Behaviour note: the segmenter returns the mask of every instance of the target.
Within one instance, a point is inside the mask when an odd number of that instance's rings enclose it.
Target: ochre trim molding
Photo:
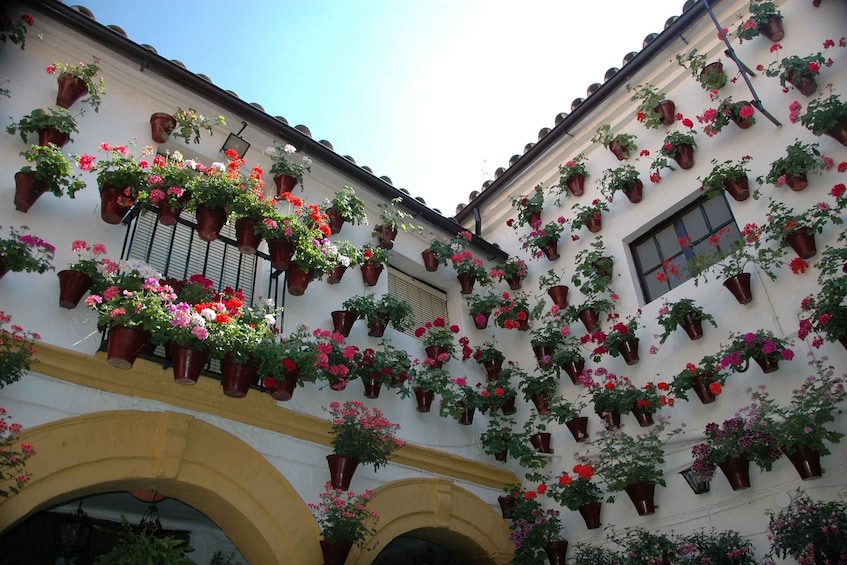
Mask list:
[[[34,372],[79,385],[112,393],[157,401],[189,410],[206,413],[325,446],[330,446],[329,424],[326,420],[278,406],[270,395],[252,392],[242,399],[232,399],[222,394],[219,383],[213,379],[201,378],[196,385],[190,387],[174,385],[171,371],[153,362],[138,359],[131,370],[116,369],[106,362],[105,354],[101,352],[91,356],[45,343],[38,343],[37,362],[33,367]],[[395,463],[489,487],[498,488],[520,482],[515,474],[510,471],[467,458],[412,444],[406,444],[391,459]]]

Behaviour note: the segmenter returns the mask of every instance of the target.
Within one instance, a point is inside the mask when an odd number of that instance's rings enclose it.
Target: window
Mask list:
[[[725,196],[721,195],[710,199],[702,198],[671,217],[656,225],[630,245],[643,295],[646,302],[652,301],[691,278],[686,269],[688,259],[701,251],[714,251],[708,239],[726,227],[730,231],[721,238],[721,247],[724,248],[740,238],[740,233]],[[672,264],[679,267],[677,274],[668,274],[662,266]],[[689,241],[688,245],[682,246],[681,241]],[[670,276],[664,277],[660,272]]]
[[[413,313],[412,320],[412,329],[404,333],[414,337],[414,329],[423,325],[439,316],[448,321],[446,294],[441,291],[398,270],[390,268],[388,272],[388,293],[411,304]]]

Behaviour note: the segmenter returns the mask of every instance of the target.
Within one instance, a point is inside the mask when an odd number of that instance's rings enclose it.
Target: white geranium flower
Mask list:
[[[338,254],[340,255],[337,256],[337,260],[340,265],[345,267],[349,267],[350,263],[350,258],[347,256]]]
[[[225,172],[226,168],[224,164],[220,162],[213,162],[209,168],[214,169],[222,173]]]
[[[197,169],[197,163],[195,160],[189,159],[184,161],[184,165],[185,163],[185,167],[195,170]]]
[[[184,160],[184,156],[183,155],[180,151],[176,150],[172,153],[172,155],[173,159],[178,162],[182,162]]]
[[[200,315],[201,316],[206,320],[211,321],[215,319],[216,317],[216,312],[213,310],[209,308],[205,308],[201,310]]]
[[[276,319],[274,315],[272,314],[267,314],[264,316],[264,320],[267,326],[272,326],[275,324]]]
[[[286,144],[283,149],[285,153],[290,154],[296,153],[296,149],[293,145],[289,144]]]

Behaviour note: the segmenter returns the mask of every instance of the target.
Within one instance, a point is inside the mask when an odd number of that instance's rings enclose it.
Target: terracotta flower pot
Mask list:
[[[234,398],[242,398],[247,395],[252,384],[256,384],[257,378],[257,366],[253,361],[237,362],[228,353],[221,361],[220,365],[222,374],[222,383],[223,392],[226,396]]]
[[[342,278],[348,267],[343,265],[336,265],[330,273],[327,278],[327,282],[330,284],[338,284],[341,282]]]
[[[767,21],[759,25],[758,28],[759,32],[770,40],[775,43],[781,41],[785,36],[782,19],[779,15],[772,14],[767,17]]]
[[[729,457],[723,462],[718,465],[726,477],[731,486],[732,490],[742,490],[750,487],[749,466],[749,460],[743,456],[737,457]]]
[[[810,232],[806,227],[800,227],[790,232],[786,237],[787,242],[789,245],[801,259],[808,259],[816,255],[816,248],[814,236],[814,232]]]
[[[716,400],[716,396],[711,391],[708,384],[704,382],[699,374],[693,377],[692,388],[700,400],[702,404],[708,404],[712,403]]]
[[[495,380],[499,377],[502,370],[503,359],[494,359],[496,360],[486,361],[483,365],[486,371],[486,376],[487,380],[491,381]]]
[[[70,140],[70,134],[62,132],[52,126],[47,126],[38,131],[38,145],[45,146],[51,142],[60,148],[64,147]]]
[[[816,92],[818,86],[814,75],[809,69],[797,72],[787,72],[785,78],[787,82],[791,84],[803,95],[808,97]]]
[[[568,304],[567,296],[569,288],[564,285],[556,285],[547,289],[547,293],[550,297],[554,304],[562,308],[566,308]]]
[[[14,203],[16,210],[26,213],[40,196],[46,192],[48,188],[47,184],[43,181],[37,178],[34,172],[29,172],[19,171],[14,175],[15,183],[15,190]]]
[[[340,455],[334,453],[326,456],[330,472],[330,481],[333,488],[339,488],[345,490],[349,490],[351,481],[359,462],[359,458]]]
[[[287,271],[291,263],[295,249],[293,243],[286,239],[274,239],[267,242],[271,265],[276,269],[283,271]]]
[[[687,144],[680,144],[676,149],[676,151],[673,157],[681,169],[688,169],[692,168],[694,164],[693,153],[694,150],[692,146]]]
[[[580,311],[578,315],[583,324],[587,332],[592,332],[599,327],[599,314],[592,308],[587,308]]]
[[[446,353],[446,349],[439,345],[431,345],[425,347],[427,357],[433,360],[432,367],[435,368],[442,368],[443,362],[439,358],[441,355]]]
[[[549,403],[549,399],[544,395],[540,394],[536,394],[531,397],[531,399],[537,411],[541,415],[545,415],[550,413]]]
[[[634,405],[631,409],[631,413],[636,419],[640,427],[648,427],[654,424],[654,421],[652,413],[642,410],[638,405]]]
[[[461,273],[457,275],[457,278],[460,283],[461,288],[460,293],[463,294],[471,294],[473,290],[475,279],[472,278],[470,274],[466,273]]]
[[[623,358],[627,365],[636,365],[639,361],[638,346],[640,339],[638,338],[632,338],[620,344],[618,351]]]
[[[550,365],[550,357],[554,351],[554,348],[551,346],[542,344],[543,345],[532,346],[533,351],[537,361],[539,367],[543,369]]]
[[[87,274],[68,269],[60,271],[58,274],[60,285],[60,292],[59,303],[60,307],[68,309],[75,309],[81,299],[90,288],[93,282],[91,278]]]
[[[550,542],[545,545],[545,553],[547,554],[550,565],[565,565],[566,561],[566,555],[568,546],[568,542],[563,539]]]
[[[395,240],[397,235],[397,228],[389,228],[379,225],[374,228],[378,233],[378,245],[384,249],[390,250],[393,249]]]
[[[776,372],[779,368],[779,355],[776,354],[762,356],[754,355],[753,358],[765,374]]]
[[[375,286],[383,270],[383,266],[376,263],[370,260],[363,262],[360,268],[363,281],[366,286]]]
[[[679,325],[684,329],[690,340],[700,340],[703,336],[702,320],[698,317],[694,317],[694,315],[689,312],[684,315],[682,320]]]
[[[195,213],[197,223],[198,237],[202,240],[208,242],[216,241],[227,219],[227,213],[225,209],[221,207],[212,207],[201,204],[197,206]]]
[[[414,388],[414,390],[417,407],[416,408],[417,412],[424,413],[429,413],[431,410],[431,405],[434,398],[434,392],[430,390],[426,390],[420,387]]]
[[[240,252],[245,255],[255,255],[256,251],[262,240],[261,236],[256,234],[254,229],[259,220],[252,218],[242,217],[235,221],[235,227],[237,244]]]
[[[476,329],[483,330],[487,328],[490,316],[490,312],[488,313],[481,313],[473,316],[473,321]]]
[[[576,442],[584,442],[587,438],[588,417],[584,416],[580,416],[567,421],[566,420],[565,424]]]
[[[376,372],[371,375],[362,379],[364,388],[364,395],[366,398],[373,399],[378,398],[380,393],[381,388],[381,384],[376,377]]]
[[[107,363],[113,367],[120,369],[130,369],[149,339],[149,333],[140,326],[130,327],[120,326],[116,326],[109,329],[107,348]]]
[[[160,224],[167,226],[171,226],[176,225],[183,210],[183,206],[172,206],[163,200],[158,206],[157,215],[157,219]]]
[[[273,178],[277,191],[277,197],[281,197],[285,193],[290,193],[298,183],[296,177],[285,175],[275,175]]]
[[[567,362],[563,363],[562,367],[568,375],[571,380],[573,384],[579,384],[579,379],[583,372],[584,371],[585,363],[584,359],[573,362]]]
[[[168,140],[176,124],[172,115],[166,113],[158,112],[150,115],[151,136],[154,142],[159,143],[166,143]]]
[[[582,196],[584,193],[584,187],[585,177],[582,175],[572,175],[566,182],[567,188],[570,194],[576,197]]]
[[[792,448],[783,447],[782,450],[787,456],[803,481],[821,478],[822,472],[820,461],[820,452],[806,446],[795,446]]]
[[[341,230],[345,221],[345,220],[335,209],[330,207],[326,211],[328,217],[328,221],[330,228],[332,234],[338,234]]]
[[[630,202],[634,204],[638,203],[642,200],[643,196],[643,184],[641,180],[637,180],[630,184],[629,183],[624,186],[622,190]]]
[[[64,74],[57,77],[58,85],[56,104],[61,107],[67,109],[89,92],[88,87],[84,81],[75,75],[68,74]]]
[[[558,241],[545,245],[542,250],[544,254],[549,261],[553,261],[557,260],[560,256],[558,250]]]
[[[675,103],[670,100],[661,100],[657,106],[653,108],[653,112],[659,113],[662,125],[667,126],[672,125],[675,121],[676,110]]]
[[[551,433],[547,432],[540,432],[530,436],[530,442],[536,450],[537,452],[541,453],[550,454],[554,452],[551,446]]]
[[[587,529],[596,529],[600,527],[600,515],[602,504],[602,502],[595,502],[593,503],[589,503],[579,506],[578,509],[586,525]]]
[[[609,143],[608,148],[615,156],[619,161],[623,161],[629,158],[629,149],[616,140]]]
[[[748,199],[750,195],[749,186],[749,180],[746,175],[736,181],[729,179],[724,180],[723,185],[728,193],[737,201],[744,201]]]
[[[723,66],[722,62],[718,61],[719,62],[714,62],[707,65],[701,70],[700,76],[701,82],[707,75],[717,75],[724,74]],[[702,87],[702,81],[701,84]]]
[[[750,284],[751,274],[747,273],[741,273],[739,274],[728,278],[722,283],[726,288],[731,291],[733,295],[740,304],[747,304],[752,301],[752,293]]]
[[[512,510],[516,502],[516,499],[514,495],[502,495],[498,497],[498,503],[501,509],[501,514],[504,519],[510,519]]]
[[[421,252],[425,268],[429,272],[433,272],[437,271],[439,264],[437,256],[434,251],[427,249]]]
[[[614,428],[619,428],[621,424],[621,412],[617,410],[607,410],[598,414],[601,418],[606,426]]]
[[[841,144],[847,147],[847,117],[840,119],[833,128],[823,133],[830,136]]]
[[[312,277],[311,271],[305,270],[293,261],[286,272],[285,282],[289,294],[293,296],[302,296],[305,292]]]
[[[530,219],[529,221],[530,227],[534,227],[536,225],[540,224],[541,220],[541,211],[539,210],[537,211],[532,211],[530,214]]]
[[[287,371],[282,379],[275,379],[275,386],[271,391],[271,396],[278,401],[288,401],[292,398],[300,377],[299,371],[296,370],[292,371]]]
[[[368,324],[368,336],[373,337],[383,337],[387,324],[386,320],[381,319],[379,320],[374,320]]]
[[[208,357],[208,351],[199,350],[195,350],[188,346],[180,344],[172,344],[170,350],[174,380],[175,383],[183,385],[195,385],[203,368],[206,364]]]
[[[602,227],[602,214],[598,214],[588,220],[586,224],[587,229],[592,233],[597,233],[601,231]]]
[[[101,218],[105,223],[113,225],[120,224],[132,206],[123,204],[120,199],[125,198],[125,193],[124,189],[119,188],[106,185],[100,188],[101,204]]]
[[[515,414],[517,410],[516,405],[516,398],[514,395],[507,397],[504,403],[501,407],[502,415],[511,415]]]
[[[331,312],[331,316],[334,330],[345,337],[349,337],[349,334],[357,318],[354,313],[346,310],[337,310]]]
[[[654,497],[655,495],[655,483],[649,482],[640,482],[626,486],[625,489],[639,516],[652,515],[655,511]]]
[[[521,290],[522,281],[519,276],[509,277],[509,278],[505,279],[509,286],[510,290]]]
[[[471,407],[469,408],[465,407],[462,412],[458,419],[459,424],[467,426],[472,425],[475,412],[477,408]]]
[[[319,540],[322,553],[324,565],[344,565],[354,542],[346,541]]]

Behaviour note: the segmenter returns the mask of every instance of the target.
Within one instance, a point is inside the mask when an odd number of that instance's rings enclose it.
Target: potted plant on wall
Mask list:
[[[831,208],[826,202],[821,202],[799,213],[795,213],[793,209],[782,202],[771,199],[768,204],[767,222],[763,229],[767,241],[774,241],[778,245],[782,247],[790,246],[801,259],[808,259],[817,254],[814,235],[823,233],[824,228],[830,223],[841,226],[844,222],[841,216],[843,203],[837,202],[835,208]]]
[[[283,193],[292,191],[295,186],[299,183],[302,191],[303,187],[303,171],[310,172],[312,163],[311,159],[307,156],[303,155],[298,163],[295,156],[298,150],[291,144],[287,144],[281,147],[277,145],[271,146],[266,148],[265,152],[271,159],[272,165],[269,172],[272,175],[277,188],[277,197]]]
[[[463,345],[463,361],[472,358],[486,369],[486,376],[488,381],[499,381],[508,382],[500,378],[502,367],[505,357],[495,342],[485,342],[480,346],[468,350],[466,347],[470,341],[465,337],[460,339]]]
[[[85,154],[78,158],[77,163],[81,170],[96,173],[97,181],[101,196],[101,218],[104,222],[114,225],[119,224],[135,202],[139,191],[146,186],[147,177],[146,172],[132,156],[128,147],[124,145],[114,145],[105,142],[100,144],[99,151],[107,154],[107,158],[97,160],[93,155]],[[142,159],[148,154],[145,149]]]
[[[3,341],[0,353],[3,365],[3,372],[0,376],[0,389],[19,380],[30,371],[31,366],[35,361],[34,357],[37,353],[35,342],[41,339],[37,333],[26,330],[11,322],[13,317],[0,310],[0,335]],[[0,443],[4,448],[4,454],[11,456],[3,462],[3,470],[17,470],[23,463],[14,460],[9,450],[11,445],[5,443],[10,437],[6,435]],[[0,417],[2,424],[6,426],[6,416],[5,411]],[[7,492],[0,488],[0,497],[4,497]],[[11,478],[13,475],[5,475],[4,479]],[[3,327],[8,323],[9,329]],[[16,492],[13,487],[12,492]]]
[[[486,329],[490,316],[494,310],[503,304],[503,300],[501,294],[492,289],[486,289],[485,291],[472,294],[465,295],[465,299],[468,305],[469,313],[472,318],[477,329]]]
[[[625,194],[630,202],[634,204],[640,202],[643,195],[642,191],[643,187],[639,172],[632,164],[628,164],[621,167],[605,170],[600,180],[601,188],[601,192],[605,197],[608,202],[612,202],[616,192],[621,191]]]
[[[361,270],[363,281],[367,286],[375,286],[384,268],[388,264],[389,258],[388,251],[379,246],[374,246],[369,243],[364,243],[361,249],[362,264],[360,268]]]
[[[728,80],[723,68],[722,62],[719,60],[715,62],[707,63],[707,59],[705,55],[694,49],[688,55],[677,54],[676,59],[679,65],[689,70],[693,78],[695,78],[704,90],[711,92],[715,92],[725,86]]]
[[[711,198],[727,191],[736,201],[743,201],[750,197],[748,170],[746,163],[753,159],[749,156],[744,156],[738,161],[727,160],[719,164],[715,158],[711,162],[713,167],[709,174],[702,180],[698,177],[707,196]]]
[[[367,539],[376,535],[375,525],[379,518],[376,512],[366,508],[374,493],[371,489],[360,494],[344,489],[335,488],[327,482],[320,496],[320,502],[308,504],[320,527],[323,538],[320,542],[324,562],[328,565],[343,565],[353,545],[361,548]]]
[[[566,162],[564,166],[559,165],[560,179],[556,186],[551,188],[551,192],[557,196],[556,204],[560,204],[560,198],[562,194],[577,196],[584,194],[584,181],[589,176],[585,165],[586,160],[584,154],[580,153],[577,157]]]
[[[580,382],[587,387],[591,396],[595,413],[602,418],[608,427],[619,427],[621,415],[631,412],[637,394],[637,390],[628,377],[619,377],[615,374],[609,372],[602,367],[598,367],[596,371],[585,370],[580,378]],[[601,378],[601,382],[597,382],[592,378],[595,374]]]
[[[576,204],[572,206],[572,213],[574,217],[571,221],[571,227],[572,233],[576,233],[584,226],[588,228],[589,232],[596,233],[602,229],[602,214],[609,211],[608,205],[605,201],[598,199],[594,199],[590,205],[584,205]]]
[[[566,472],[562,472],[555,481],[547,481],[546,495],[562,505],[573,511],[579,511],[583,518],[588,529],[595,529],[600,527],[600,513],[603,497],[603,491],[591,480],[595,477],[595,472],[591,465],[578,464],[573,467],[574,478]]]
[[[57,80],[59,87],[56,101],[57,105],[63,108],[69,108],[78,100],[87,94],[86,98],[81,101],[91,106],[95,113],[99,112],[99,108],[101,101],[101,96],[105,94],[105,85],[102,77],[98,77],[100,59],[95,56],[92,63],[80,63],[73,65],[57,62],[46,67],[46,72],[51,75],[58,74]]]
[[[833,272],[822,271],[819,280],[820,287],[818,293],[805,297],[800,304],[800,317],[798,337],[805,340],[813,331],[816,335],[811,344],[817,348],[823,344],[824,340],[832,342],[839,341],[847,349],[847,306],[844,301],[847,296],[847,275],[836,276]],[[836,257],[837,248],[828,248],[822,253],[823,259],[818,265],[835,262],[826,260],[832,257]],[[838,256],[837,267],[840,273],[842,261]]]
[[[331,200],[327,199],[324,204],[323,208],[323,212],[327,214],[329,218],[329,223],[333,234],[339,233],[344,222],[348,222],[353,225],[366,224],[367,220],[364,201],[355,194],[355,190],[351,187],[346,185],[336,192],[334,196]]]
[[[816,143],[807,144],[795,139],[793,144],[786,147],[787,156],[779,158],[771,163],[768,175],[756,178],[759,184],[769,183],[778,187],[786,184],[794,191],[802,191],[808,184],[808,174],[813,173],[821,174],[825,167],[823,159]]]
[[[186,555],[194,550],[186,541],[167,534],[161,530],[158,523],[143,523],[138,527],[132,526],[122,517],[121,530],[112,533],[117,536],[118,541],[108,552],[98,557],[98,562],[107,565],[115,565],[123,563],[146,563],[157,562],[178,565],[190,565],[195,562]]]
[[[700,307],[696,305],[693,299],[683,298],[670,303],[665,299],[663,304],[658,311],[657,323],[665,329],[659,337],[660,345],[665,343],[669,336],[679,327],[683,328],[691,341],[700,339],[703,335],[702,322],[707,321],[714,327],[718,327],[713,317]]]
[[[538,224],[527,234],[520,237],[521,244],[522,248],[528,250],[533,258],[540,258],[543,254],[548,260],[553,261],[559,258],[558,247],[558,243],[565,226],[566,219],[562,216],[558,216],[557,220],[549,222],[543,226]]]
[[[650,83],[635,85],[627,84],[627,92],[632,93],[631,101],[640,101],[637,110],[637,120],[642,123],[649,129],[658,129],[664,126],[669,126],[673,124],[675,120],[675,105],[673,101],[667,99],[665,93],[660,91]]]
[[[173,114],[169,114],[160,112],[152,114],[150,118],[151,130],[151,137],[155,143],[165,143],[172,137],[182,138],[187,145],[192,139],[195,144],[200,144],[201,128],[206,130],[209,135],[213,135],[213,126],[218,125],[226,126],[225,116],[220,115],[212,119],[189,107],[186,111],[180,108]]]
[[[55,247],[41,238],[29,234],[27,226],[21,226],[19,230],[12,227],[9,231],[9,239],[0,239],[0,278],[9,271],[16,272],[35,272],[40,274],[53,269],[52,262],[55,251]]]
[[[608,255],[602,236],[598,236],[591,242],[590,246],[580,251],[576,256],[574,260],[575,265],[571,280],[584,296],[595,296],[609,291],[613,280],[613,268],[614,260],[612,256]]]
[[[492,317],[496,326],[506,329],[524,331],[528,330],[531,313],[527,296],[523,294],[516,294],[513,296],[505,292],[502,295],[503,300],[499,306],[492,312]]]
[[[633,556],[632,564],[649,564],[680,563],[680,558],[682,554],[682,550],[675,536],[656,531],[651,531],[637,527],[626,527],[621,534],[614,527],[610,527],[607,533],[607,538],[621,547],[624,555]]]
[[[715,401],[716,397],[721,394],[729,372],[720,365],[720,359],[714,355],[707,355],[697,364],[687,363],[684,369],[672,378],[670,385],[671,393],[676,398],[688,399],[688,391],[694,390],[702,404],[709,404]]]
[[[512,531],[509,537],[515,545],[515,563],[542,563],[545,552],[551,564],[559,565],[565,562],[565,555],[568,543],[561,538],[561,524],[558,511],[551,509],[543,510],[536,498],[536,491],[529,491],[522,494],[520,504],[516,504],[512,511]]]
[[[510,458],[517,460],[527,456],[536,457],[534,449],[529,444],[529,439],[527,433],[522,431],[513,418],[503,417],[490,417],[485,433],[481,433],[480,440],[484,453],[495,456],[495,459],[504,463]]]
[[[743,334],[732,332],[729,336],[730,341],[728,345],[722,347],[717,355],[720,360],[721,367],[732,368],[741,373],[747,370],[751,359],[755,360],[761,367],[764,373],[770,373],[778,370],[778,362],[782,360],[789,361],[795,356],[789,342],[784,339],[776,337],[771,331],[759,329],[754,332],[749,332]]]
[[[754,115],[755,111],[753,105],[747,101],[733,101],[731,95],[721,101],[716,108],[707,108],[702,115],[698,115],[697,119],[699,123],[704,124],[704,133],[711,138],[719,133],[731,122],[735,123],[740,129],[747,129],[756,123]]]
[[[802,57],[795,55],[771,62],[767,68],[763,68],[765,74],[770,77],[778,77],[781,86],[786,90],[789,84],[798,90],[803,96],[809,96],[817,91],[817,83],[815,78],[820,72],[821,66],[828,66],[832,63],[826,59],[821,52]]]
[[[412,373],[412,360],[406,351],[394,347],[390,342],[382,340],[377,348],[366,348],[362,353],[360,371],[365,390],[364,395],[368,398],[377,398],[382,385],[399,389]]]
[[[455,324],[448,326],[444,318],[437,317],[430,322],[426,322],[424,326],[416,328],[414,333],[416,337],[422,341],[427,355],[425,365],[437,368],[441,368],[443,362],[446,362],[453,358],[456,350],[456,344],[454,340],[454,335],[459,333],[459,327]]]
[[[463,247],[472,239],[472,233],[463,230],[454,240],[457,244],[450,260],[461,286],[461,294],[470,294],[473,290],[473,286],[477,282],[484,286],[490,284],[491,280],[485,267],[481,259],[474,256],[472,252]]]
[[[523,260],[516,258],[509,258],[503,263],[492,268],[489,274],[491,278],[500,281],[504,280],[508,282],[510,290],[520,290],[521,286],[521,281],[526,278],[528,272],[526,264]]]
[[[802,563],[843,563],[847,556],[844,546],[842,533],[847,525],[847,503],[840,501],[814,501],[798,488],[788,507],[779,511],[765,510],[769,517],[768,536],[771,548],[765,558],[780,557],[791,557]]]
[[[751,0],[749,4],[750,17],[743,22],[736,30],[735,34],[739,39],[739,43],[743,43],[744,40],[750,40],[762,34],[773,42],[777,42],[782,40],[784,36],[784,32],[782,22],[782,14],[778,10],[774,2],[768,1],[761,1]]]
[[[104,288],[110,272],[116,273],[119,265],[101,255],[106,255],[106,247],[101,243],[90,245],[82,240],[73,240],[71,247],[72,251],[78,254],[77,261],[70,264],[67,269],[57,272],[60,284],[60,293],[59,306],[70,310],[76,307],[84,294],[91,289],[98,294]],[[84,251],[88,253],[89,258],[83,258]]]
[[[26,212],[43,193],[49,190],[55,197],[62,197],[66,192],[69,197],[73,199],[78,191],[85,188],[85,183],[79,178],[72,174],[73,170],[70,162],[57,145],[51,143],[47,146],[33,145],[23,154],[28,162],[34,164],[22,167],[15,175],[16,190],[14,200],[15,207],[19,211]]]
[[[734,565],[756,565],[760,563],[755,556],[754,547],[750,540],[733,530],[719,531],[712,530],[708,532],[700,531],[679,538],[679,543],[681,547],[681,558],[680,563],[686,565],[694,565],[704,563],[719,563],[726,559],[731,559]]]
[[[804,114],[799,117],[801,124],[817,136],[824,134],[831,136],[843,145],[847,145],[847,103],[842,102],[839,97],[830,91],[828,96],[813,99],[808,105]],[[796,113],[800,111],[801,107],[797,107]]]
[[[380,209],[379,218],[371,235],[377,238],[379,246],[389,250],[393,248],[395,239],[399,229],[405,232],[412,231],[422,232],[422,226],[411,223],[412,214],[398,208],[398,205],[404,201],[402,197],[392,198],[388,203],[381,203],[377,205]]]
[[[666,486],[662,469],[665,462],[665,452],[664,447],[670,438],[682,432],[681,428],[668,429],[670,421],[662,416],[647,433],[632,435],[627,434],[617,428],[603,428],[587,443],[598,450],[595,457],[585,453],[575,453],[576,459],[582,463],[591,465],[604,481],[610,494],[607,498],[607,502],[614,502],[616,492],[626,491],[640,516],[653,514],[655,510],[654,497],[656,485]]]
[[[46,110],[39,108],[22,117],[17,123],[7,126],[6,131],[11,134],[19,133],[23,142],[27,143],[28,136],[33,133],[38,134],[38,145],[45,146],[52,142],[59,147],[64,147],[71,139],[71,134],[78,133],[77,124],[74,117],[67,109],[61,108],[57,110],[50,108]]]
[[[539,278],[539,286],[540,290],[546,291],[555,305],[565,309],[568,306],[567,295],[569,288],[564,284],[565,271],[558,273],[553,269],[551,269]]]
[[[512,207],[518,211],[517,222],[518,226],[525,226],[534,227],[537,222],[540,222],[541,214],[544,204],[544,196],[543,187],[539,184],[534,188],[533,192],[527,195],[519,195],[512,198],[511,203]],[[507,224],[514,227],[511,222]]]
[[[138,197],[139,203],[146,203],[157,207],[157,216],[160,224],[170,226],[176,225],[180,215],[190,199],[191,195],[187,189],[193,176],[196,175],[197,165],[193,160],[184,160],[182,154],[178,151],[164,155],[158,154],[154,156],[152,165],[149,170],[146,189],[139,192]]]
[[[524,371],[515,363],[509,361],[508,368],[503,370],[504,374],[508,371],[509,376],[515,378],[519,384],[518,386],[527,402],[533,402],[539,414],[546,414],[550,412],[550,405],[558,385],[558,376],[555,371],[546,370],[531,374]]]
[[[427,271],[432,272],[437,271],[439,265],[447,265],[447,264],[454,252],[454,250],[451,244],[443,241],[437,237],[433,236],[428,247],[421,252],[425,267]]]
[[[693,128],[693,122],[687,118],[682,119],[683,125],[688,128],[686,131],[674,131],[670,133],[665,137],[663,145],[659,152],[662,156],[673,158],[682,169],[689,169],[694,166],[693,151],[697,146],[695,138],[696,132]]]
[[[615,134],[611,134],[611,126],[608,124],[604,124],[597,129],[591,140],[592,142],[599,143],[608,148],[616,157],[620,162],[628,159],[631,154],[637,150],[636,137],[634,134],[621,133]]]

